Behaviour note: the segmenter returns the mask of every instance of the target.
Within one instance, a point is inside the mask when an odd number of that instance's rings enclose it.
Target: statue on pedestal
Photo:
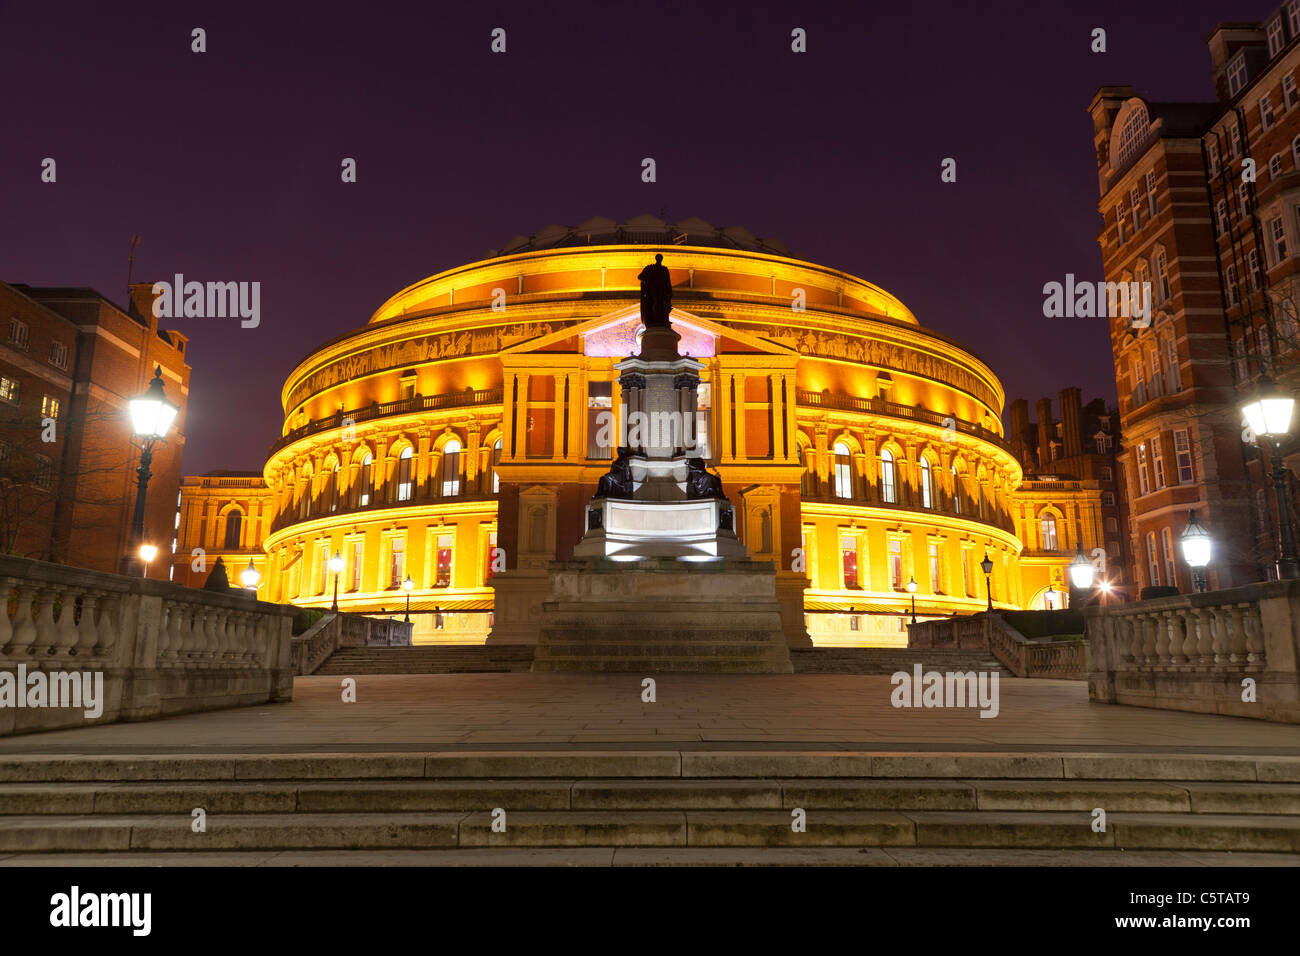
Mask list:
[[[654,263],[645,266],[638,276],[641,286],[640,308],[643,325],[648,329],[655,328],[671,328],[669,317],[672,306],[672,284],[668,268],[662,265],[663,254],[656,254]]]
[[[631,449],[625,446],[618,449],[618,457],[613,463],[609,471],[599,479],[597,490],[595,498],[604,498],[608,497],[630,499],[633,494],[633,483],[630,458],[631,454]]]

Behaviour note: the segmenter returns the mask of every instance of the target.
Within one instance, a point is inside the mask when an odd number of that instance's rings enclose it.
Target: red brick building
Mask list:
[[[93,290],[82,288],[40,288],[0,282],[0,547],[8,553],[103,571],[117,571],[128,544],[140,450],[130,431],[127,400],[144,391],[156,368],[161,366],[167,397],[181,408],[167,441],[155,448],[146,512],[145,540],[160,548],[149,575],[167,578],[175,525],[189,381],[184,335],[159,329],[149,307],[149,285],[133,287],[134,305],[124,309]]]
[[[1199,104],[1149,103],[1128,86],[1104,86],[1092,101],[1103,225],[1099,238],[1107,281],[1151,283],[1153,309],[1149,325],[1124,318],[1110,319],[1120,411],[1134,575],[1141,584],[1191,588],[1191,577],[1177,544],[1191,508],[1214,537],[1216,552],[1208,572],[1209,587],[1228,587],[1275,576],[1278,518],[1267,467],[1271,449],[1261,449],[1245,429],[1240,407],[1264,372],[1293,391],[1300,383],[1296,274],[1300,264],[1300,57],[1300,0],[1291,0],[1261,23],[1224,23],[1209,38],[1215,101]],[[1293,521],[1299,444],[1293,436],[1283,449]]]

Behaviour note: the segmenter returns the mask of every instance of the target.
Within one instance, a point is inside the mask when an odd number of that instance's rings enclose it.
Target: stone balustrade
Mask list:
[[[292,645],[293,672],[300,676],[313,674],[335,650],[343,647],[411,646],[413,624],[382,618],[372,618],[356,614],[327,612],[307,631],[293,638]]]
[[[1087,609],[1086,616],[1092,663],[1088,674],[1090,697],[1094,701],[1239,716],[1300,723],[1300,683],[1296,669],[1300,653],[1300,581],[1262,582],[1246,587]]]
[[[290,644],[294,608],[261,602],[241,592],[220,593],[186,588],[166,582],[103,573],[7,556],[0,558],[0,735],[125,720],[140,720],[173,714],[292,699]],[[75,682],[89,689],[93,682],[103,682],[93,717],[85,707],[55,707],[55,687],[66,690]],[[44,684],[50,696],[36,692]]]
[[[1059,641],[1027,640],[997,613],[983,613],[908,624],[909,648],[950,648],[987,650],[1016,677],[1082,680],[1087,676],[1087,642],[1082,640],[1063,640]]]

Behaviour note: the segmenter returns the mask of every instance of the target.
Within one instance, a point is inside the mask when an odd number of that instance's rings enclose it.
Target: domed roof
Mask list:
[[[791,254],[780,240],[759,238],[742,226],[716,227],[697,216],[671,223],[652,215],[641,215],[623,222],[600,216],[590,218],[575,226],[552,224],[532,236],[515,236],[500,249],[488,251],[490,257],[540,250],[591,245],[627,245],[632,244],[709,246],[767,253],[789,258]]]

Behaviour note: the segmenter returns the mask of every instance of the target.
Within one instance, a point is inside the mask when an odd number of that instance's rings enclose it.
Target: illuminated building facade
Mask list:
[[[334,596],[329,556],[342,556],[338,603],[343,610],[404,612],[408,576],[417,642],[533,641],[548,587],[547,563],[570,557],[583,532],[585,510],[627,427],[615,363],[638,351],[640,269],[661,252],[674,284],[672,324],[681,335],[680,352],[701,362],[696,419],[702,457],[718,470],[736,513],[736,531],[752,557],[773,561],[790,644],[905,644],[913,579],[918,618],[979,611],[988,600],[980,561],[989,556],[993,604],[1017,609],[1037,602],[1074,555],[1075,529],[1062,528],[1063,551],[1023,568],[1016,519],[1023,470],[1002,433],[1003,390],[993,371],[961,344],[923,328],[894,295],[849,274],[792,256],[778,243],[694,219],[670,224],[646,215],[621,224],[603,217],[518,238],[486,260],[441,272],[393,295],[364,326],[324,344],[291,371],[283,389],[284,427],[259,480],[230,475],[185,480],[176,576],[192,584],[191,549],[223,554],[232,569],[254,558],[264,599],[327,607]],[[1083,516],[1084,549],[1097,548],[1099,494],[1063,488],[1034,502]]]

